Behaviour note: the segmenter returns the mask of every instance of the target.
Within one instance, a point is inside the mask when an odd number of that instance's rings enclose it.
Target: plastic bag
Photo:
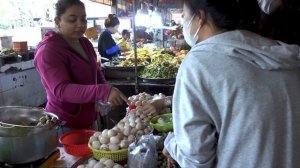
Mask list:
[[[132,143],[129,147],[128,162],[128,167],[131,168],[157,168],[157,154],[155,137],[152,135],[143,135],[139,140],[137,144]]]
[[[101,116],[106,116],[111,110],[111,106],[109,102],[97,101],[95,106],[96,112],[100,113]]]

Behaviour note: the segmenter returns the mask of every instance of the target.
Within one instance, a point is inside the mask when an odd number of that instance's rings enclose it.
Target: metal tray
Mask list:
[[[159,83],[170,84],[174,84],[176,80],[175,78],[147,78],[139,77],[143,82],[150,83],[161,84]]]
[[[104,63],[103,62],[103,67],[104,73],[106,78],[111,79],[125,79],[127,80],[134,79],[136,75],[135,72],[135,67],[121,67],[110,65],[110,63],[108,62]],[[146,66],[137,66],[137,72],[141,71]]]
[[[103,63],[104,70],[105,69],[118,70],[127,71],[129,70],[130,72],[130,70],[134,71],[135,69],[135,67],[133,66],[128,66],[124,67],[111,65],[110,62],[107,62]],[[139,70],[143,69],[145,66],[146,65],[138,65],[137,68]]]

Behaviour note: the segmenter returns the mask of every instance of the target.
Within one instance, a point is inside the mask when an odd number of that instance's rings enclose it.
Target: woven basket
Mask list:
[[[128,148],[123,149],[115,151],[106,151],[94,149],[91,147],[90,143],[88,143],[88,147],[92,150],[94,158],[98,160],[101,158],[105,157],[111,159],[116,162],[123,161],[123,160],[127,160],[128,158]]]

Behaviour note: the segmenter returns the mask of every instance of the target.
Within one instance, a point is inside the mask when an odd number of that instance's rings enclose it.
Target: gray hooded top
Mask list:
[[[300,168],[300,92],[299,47],[295,45],[288,45],[284,43],[267,39],[247,31],[230,31],[209,38],[193,47],[184,60],[177,75],[173,98],[173,113],[174,133],[170,133],[165,141],[165,147],[173,158],[184,168],[208,168],[212,167],[225,168]]]

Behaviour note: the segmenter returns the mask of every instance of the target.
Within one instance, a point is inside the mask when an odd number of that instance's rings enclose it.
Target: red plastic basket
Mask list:
[[[62,144],[66,153],[76,156],[82,156],[91,155],[92,153],[91,149],[88,146],[89,138],[97,131],[93,130],[76,130],[69,132],[62,135],[59,140],[61,144]]]

